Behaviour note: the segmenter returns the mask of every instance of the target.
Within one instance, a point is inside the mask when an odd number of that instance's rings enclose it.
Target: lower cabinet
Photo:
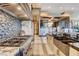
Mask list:
[[[79,56],[79,51],[71,47],[70,48],[69,55],[72,56]]]
[[[69,56],[69,52],[70,48],[69,50],[69,45],[66,44],[58,40],[54,39],[54,45],[56,46],[59,51],[58,52],[57,51],[58,55],[63,56],[64,55],[65,56]]]

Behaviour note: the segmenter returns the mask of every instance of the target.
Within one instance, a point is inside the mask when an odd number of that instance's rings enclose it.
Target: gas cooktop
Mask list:
[[[2,42],[0,42],[0,46],[4,46],[7,47],[5,46],[9,47],[7,46],[12,47],[19,47],[23,44],[25,43],[23,42],[26,42],[28,38],[29,37],[15,37],[17,38],[13,38],[9,40]]]

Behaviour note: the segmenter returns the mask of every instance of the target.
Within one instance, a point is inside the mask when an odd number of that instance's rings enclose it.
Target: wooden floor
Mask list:
[[[45,37],[34,36],[34,40],[32,44],[31,43],[31,48],[28,52],[27,55],[32,56],[53,56],[53,51],[52,53],[51,47],[50,49],[47,42],[47,38]]]

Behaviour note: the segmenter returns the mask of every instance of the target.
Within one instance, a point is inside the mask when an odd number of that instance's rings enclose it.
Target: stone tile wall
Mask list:
[[[8,14],[4,12],[0,11],[0,41],[3,41],[7,39],[12,38],[19,35],[21,27],[21,24],[19,20],[14,17],[13,17]]]

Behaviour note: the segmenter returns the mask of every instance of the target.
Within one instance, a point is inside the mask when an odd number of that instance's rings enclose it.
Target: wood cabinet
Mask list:
[[[69,55],[72,56],[79,56],[79,51],[78,51],[75,49],[71,47],[70,48]]]

